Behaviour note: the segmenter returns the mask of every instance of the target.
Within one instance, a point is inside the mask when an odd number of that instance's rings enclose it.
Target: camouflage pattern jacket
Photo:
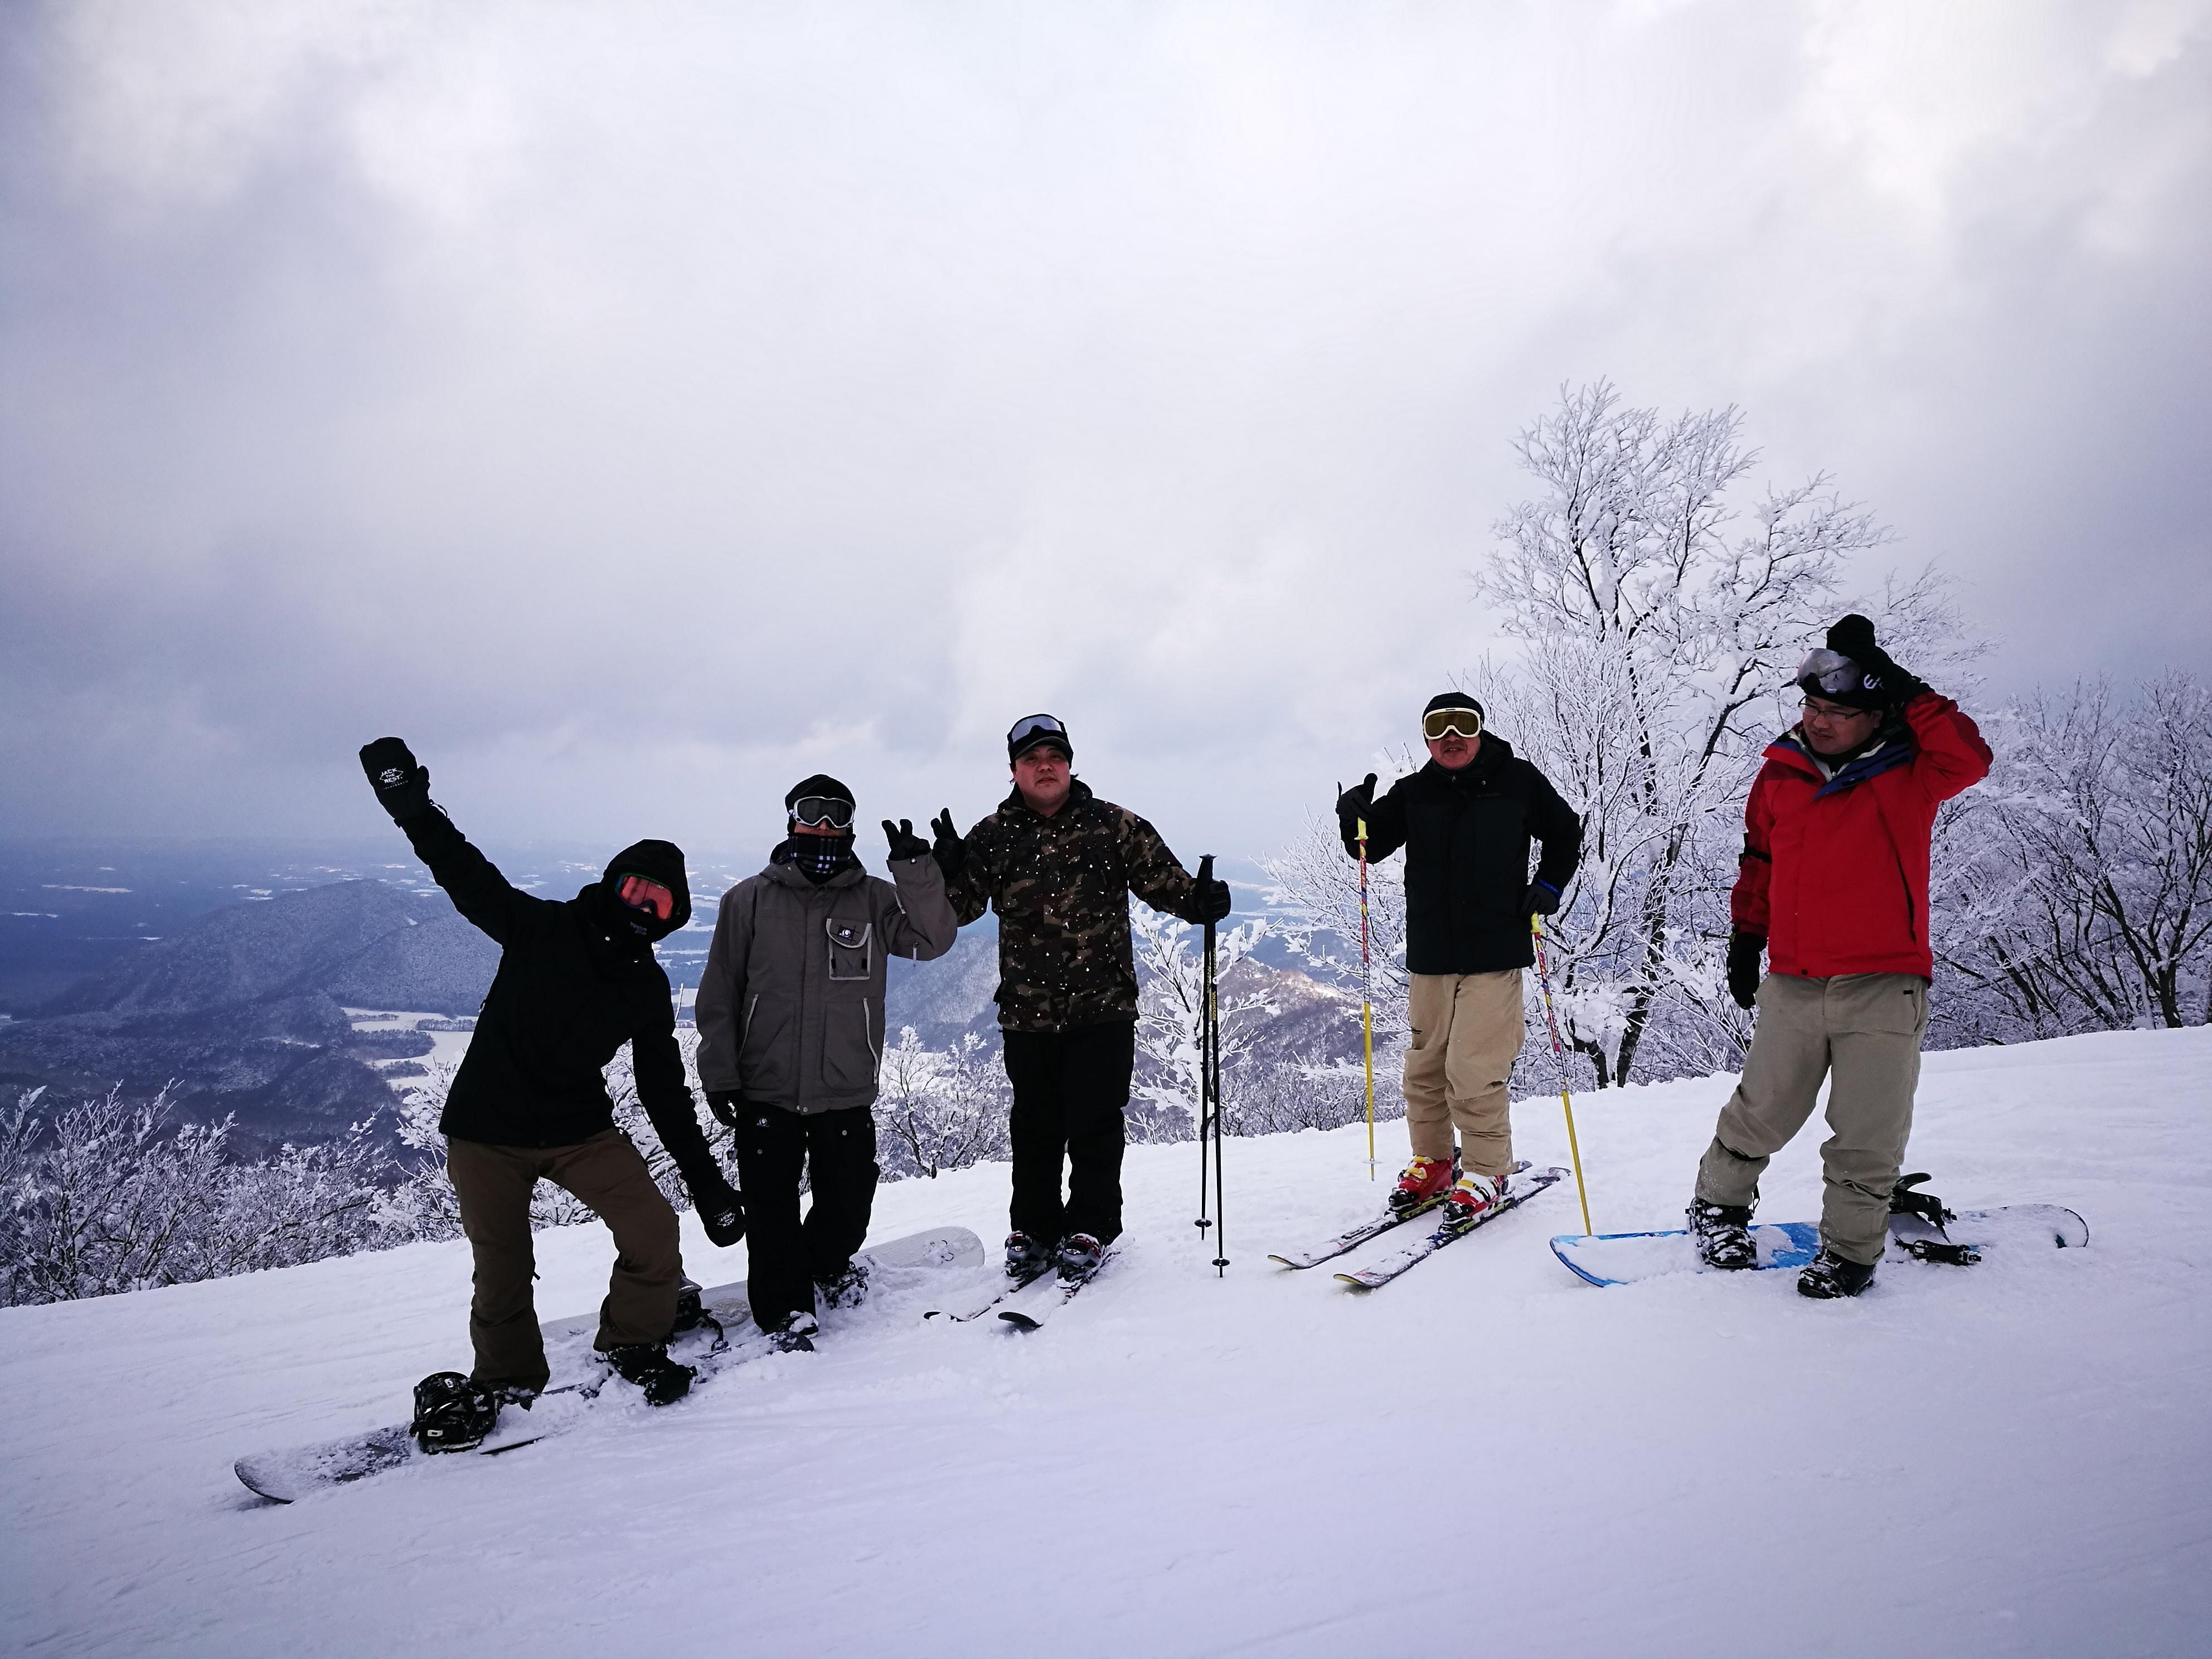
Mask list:
[[[1048,819],[1025,805],[1018,790],[967,834],[965,864],[946,884],[956,916],[963,927],[993,908],[1000,916],[1000,1023],[1008,1030],[1054,1031],[1135,1019],[1139,1007],[1127,903],[1132,892],[1155,908],[1195,922],[1195,883],[1146,819],[1097,797],[1079,779],[1061,810]]]

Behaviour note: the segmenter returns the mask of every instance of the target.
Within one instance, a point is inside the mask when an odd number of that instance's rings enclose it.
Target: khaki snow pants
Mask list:
[[[1524,1039],[1522,970],[1409,976],[1408,1012],[1413,1036],[1405,1060],[1403,1087],[1412,1153],[1449,1162],[1455,1124],[1459,1130],[1463,1169],[1504,1180],[1513,1166],[1507,1080]]]
[[[613,1232],[617,1254],[594,1346],[600,1350],[627,1344],[665,1342],[673,1329],[682,1269],[678,1217],[654,1182],[641,1154],[620,1130],[611,1127],[579,1144],[546,1148],[509,1146],[448,1138],[448,1169],[474,1257],[474,1290],[469,1326],[476,1358],[471,1376],[480,1383],[543,1389],[550,1376],[533,1299],[534,1251],[530,1223],[531,1194],[538,1179],[550,1180],[592,1209]]]
[[[1752,1205],[1771,1156],[1792,1139],[1812,1115],[1823,1079],[1833,1073],[1826,1118],[1833,1133],[1820,1147],[1825,1185],[1820,1238],[1835,1253],[1862,1265],[1878,1261],[1887,1243],[1888,1202],[1908,1144],[1922,1040],[1929,1020],[1928,987],[1917,975],[1882,974],[1810,977],[1768,974],[1757,992],[1758,1024],[1740,1083],[1720,1114],[1715,1137],[1699,1164],[1695,1194],[1705,1201],[1728,1206]]]

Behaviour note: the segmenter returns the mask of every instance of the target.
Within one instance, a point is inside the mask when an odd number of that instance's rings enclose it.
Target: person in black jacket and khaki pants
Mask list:
[[[682,851],[666,841],[642,840],[616,856],[601,878],[564,902],[517,890],[429,799],[428,771],[398,738],[364,745],[361,761],[379,798],[460,914],[502,946],[501,958],[441,1116],[452,1180],[475,1267],[470,1328],[476,1362],[470,1378],[443,1372],[417,1388],[416,1431],[428,1449],[461,1449],[480,1439],[503,1401],[528,1401],[550,1378],[531,1288],[535,1264],[528,1211],[536,1182],[550,1179],[592,1208],[611,1230],[618,1252],[594,1347],[655,1405],[681,1397],[696,1373],[667,1358],[683,1273],[676,1215],[636,1149],[615,1124],[602,1070],[628,1042],[640,1100],[716,1244],[733,1244],[744,1233],[742,1206],[708,1146],[684,1079],[669,981],[653,957],[653,943],[685,925],[691,909]]]
[[[1339,797],[1337,809],[1346,853],[1358,856],[1358,823],[1364,819],[1370,861],[1404,848],[1410,1043],[1405,1060],[1404,1090],[1413,1158],[1390,1197],[1394,1209],[1419,1209],[1442,1194],[1465,1222],[1498,1201],[1513,1165],[1507,1082],[1523,1040],[1522,971],[1534,963],[1530,916],[1553,913],[1580,858],[1581,822],[1540,770],[1485,727],[1481,704],[1465,693],[1448,692],[1430,699],[1422,724],[1431,762],[1374,799],[1375,775]],[[1453,1128],[1459,1129],[1462,1169],[1454,1181]],[[1533,880],[1528,869],[1532,841],[1543,848]]]

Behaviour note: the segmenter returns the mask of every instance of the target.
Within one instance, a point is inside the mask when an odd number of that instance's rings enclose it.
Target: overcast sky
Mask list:
[[[980,816],[1005,789],[1004,727],[1037,708],[1068,720],[1082,775],[1158,824],[1182,855],[1265,854],[1412,727],[1421,702],[1497,642],[1465,580],[1523,484],[1509,445],[1564,384],[1608,375],[1632,404],[1743,407],[1765,478],[1826,470],[1899,532],[1885,560],[1942,560],[1994,653],[1988,696],[2099,672],[2210,671],[2212,6],[2201,3],[1259,4],[582,5],[18,0],[0,16],[0,817],[6,834],[357,835],[380,823],[352,756],[370,736],[410,738],[462,826],[489,838],[668,836],[702,850],[771,842],[787,784],[823,769],[858,787],[873,861],[883,814]]]

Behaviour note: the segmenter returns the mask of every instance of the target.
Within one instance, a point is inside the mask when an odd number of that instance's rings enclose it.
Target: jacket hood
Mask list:
[[[678,847],[664,840],[647,839],[626,848],[608,864],[599,883],[611,915],[624,910],[615,890],[623,874],[639,874],[669,888],[675,896],[675,908],[666,922],[653,919],[649,933],[655,941],[682,929],[690,920],[692,908],[684,855]]]

